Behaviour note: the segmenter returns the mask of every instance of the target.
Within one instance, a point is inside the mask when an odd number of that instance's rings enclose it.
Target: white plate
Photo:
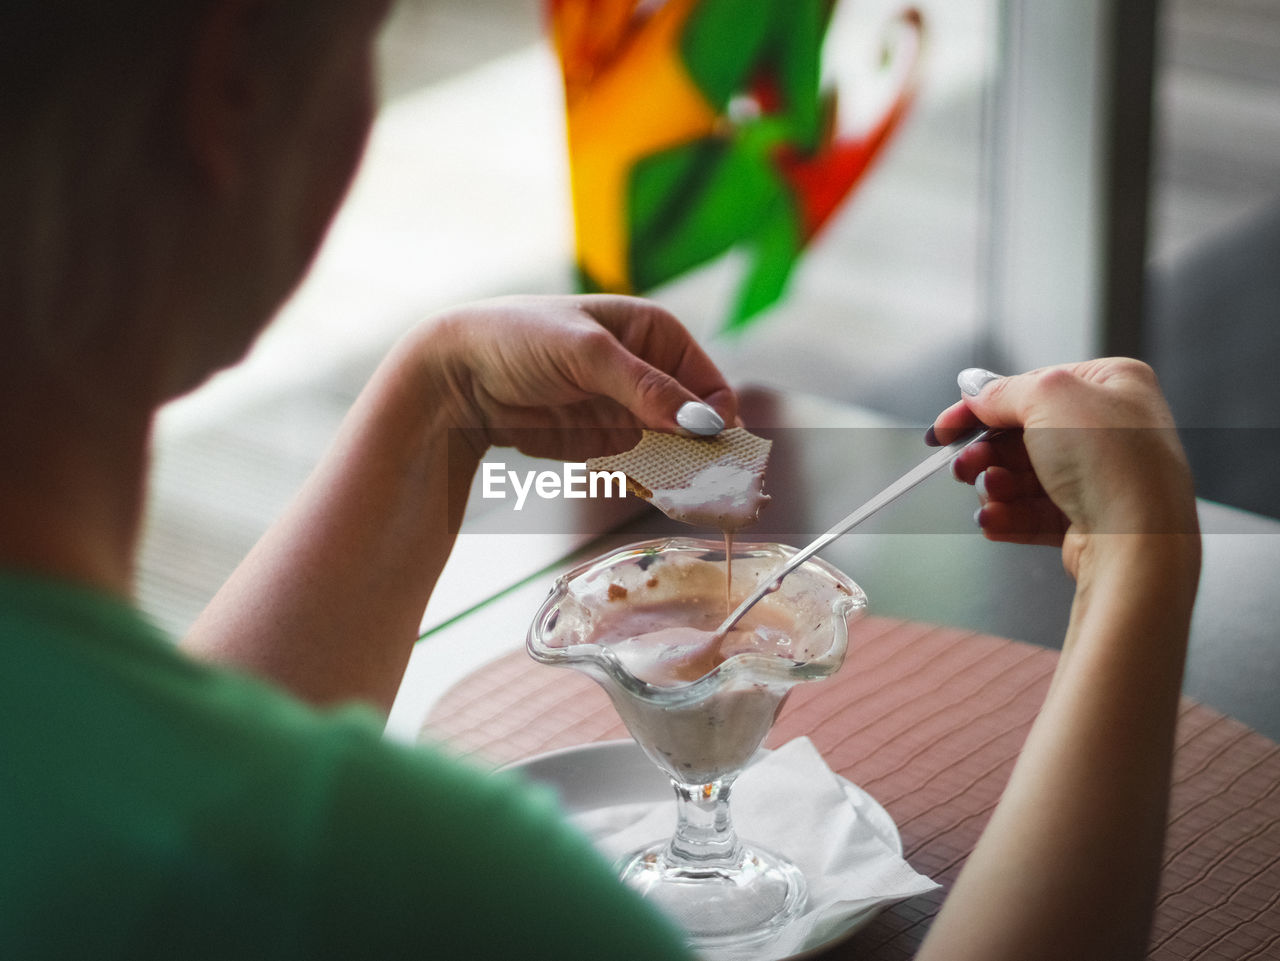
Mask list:
[[[513,763],[506,768],[554,789],[566,814],[573,816],[601,808],[630,803],[673,801],[670,782],[643,753],[634,740],[624,739],[594,743],[555,750]],[[901,856],[903,849],[900,833],[887,811],[867,793],[842,777],[836,775],[855,810],[894,853]],[[848,918],[847,923],[822,943],[776,961],[796,961],[813,956],[851,935],[874,917],[886,905],[875,905]],[[769,753],[762,749],[757,758]]]

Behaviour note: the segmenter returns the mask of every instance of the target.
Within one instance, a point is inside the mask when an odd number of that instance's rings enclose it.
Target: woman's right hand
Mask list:
[[[919,961],[989,961],[996,958],[1134,959],[1145,956],[1159,883],[1182,673],[1198,577],[1200,548],[1191,473],[1151,368],[1132,360],[1109,359],[1043,369],[1002,379],[978,370],[961,374],[963,399],[938,416],[933,432],[942,443],[980,422],[1005,432],[965,450],[956,462],[959,479],[985,484],[979,522],[989,539],[1061,545],[1064,565],[1078,583],[1054,678],[999,802],[921,947]],[[1081,917],[1101,919],[1097,924],[1079,925]]]
[[[1039,369],[1021,375],[998,377],[983,371],[965,371],[966,396],[938,416],[932,431],[941,444],[979,423],[1007,430],[992,440],[971,446],[956,459],[955,477],[978,487],[981,504],[977,518],[986,536],[992,540],[1061,545],[1066,569],[1075,577],[1091,533],[1197,534],[1193,481],[1171,415],[1150,367],[1133,359],[1113,358]]]

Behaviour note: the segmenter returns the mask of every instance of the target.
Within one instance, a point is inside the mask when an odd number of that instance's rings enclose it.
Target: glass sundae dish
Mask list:
[[[729,610],[796,552],[777,544],[743,544],[727,556],[723,542],[676,537],[635,544],[586,563],[562,576],[534,619],[526,642],[531,655],[542,663],[571,667],[590,675],[607,691],[621,718],[648,758],[672,779],[678,814],[674,834],[625,856],[619,863],[620,877],[683,926],[693,947],[712,957],[767,941],[804,910],[806,896],[805,878],[785,857],[738,840],[730,820],[729,797],[732,784],[759,748],[793,685],[826,677],[838,670],[846,653],[848,624],[866,607],[866,596],[853,581],[823,561],[811,560],[799,567],[723,636],[715,632]]]

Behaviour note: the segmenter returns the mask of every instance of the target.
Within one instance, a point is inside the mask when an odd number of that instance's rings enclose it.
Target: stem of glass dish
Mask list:
[[[691,785],[673,781],[677,802],[677,827],[668,849],[672,861],[695,869],[733,866],[740,859],[741,846],[731,823],[729,804],[731,779],[721,779],[705,785]]]

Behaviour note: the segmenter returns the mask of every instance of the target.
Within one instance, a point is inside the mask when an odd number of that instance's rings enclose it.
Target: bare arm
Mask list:
[[[414,355],[418,347],[411,338],[401,343],[380,367],[343,422],[337,438],[303,488],[216,595],[183,641],[187,650],[201,658],[247,669],[320,704],[355,697],[387,709],[395,693],[417,634],[419,621],[460,525],[465,495],[479,457],[450,427],[451,419]]]
[[[459,308],[410,332],[384,361],[346,419],[334,444],[301,492],[214,598],[184,641],[188,650],[203,658],[248,669],[318,703],[359,698],[387,711],[399,685],[429,596],[456,538],[472,476],[487,445],[516,446],[533,455],[583,459],[611,442],[623,450],[640,425],[674,430],[676,411],[688,400],[703,398],[732,421],[736,400],[718,372],[675,319],[655,306],[629,297],[513,298]]]
[[[1048,695],[993,817],[957,881],[918,955],[927,961],[1144,958],[1161,866],[1174,731],[1191,612],[1199,570],[1199,544],[1189,474],[1153,380],[1142,369],[1123,364],[1014,379],[970,402],[971,412],[998,426],[1031,425],[1023,436],[971,455],[958,471],[966,480],[988,471],[984,526],[994,539],[1063,544],[1065,566],[1078,580],[1065,648]],[[945,429],[959,425],[965,416],[955,407],[938,419]]]

